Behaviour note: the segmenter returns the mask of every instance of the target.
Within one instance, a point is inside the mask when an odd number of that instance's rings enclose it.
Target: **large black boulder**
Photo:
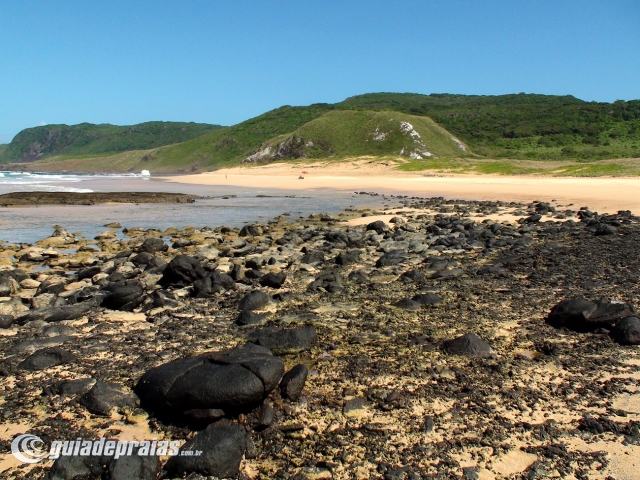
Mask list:
[[[137,252],[146,252],[151,253],[160,252],[164,252],[168,250],[168,246],[162,239],[158,238],[148,238],[138,247]]]
[[[406,261],[406,252],[401,249],[395,249],[397,250],[392,250],[386,253],[378,259],[376,263],[376,267],[380,267],[397,265],[402,263]]]
[[[286,273],[280,272],[282,273],[269,273],[265,275],[260,278],[260,285],[277,289],[281,288],[285,281],[287,277]]]
[[[635,311],[632,306],[625,303],[617,302],[609,302],[602,300],[597,302],[593,302],[581,297],[577,297],[563,300],[552,308],[546,320],[548,324],[557,328],[563,327],[580,332],[586,332],[593,331],[600,328],[611,328],[617,323],[624,318],[634,315]]]
[[[294,328],[289,329],[273,327],[267,327],[253,331],[248,336],[250,342],[269,348],[275,355],[295,353],[309,349],[316,345],[318,341],[317,335],[314,327],[310,326]]]
[[[142,296],[144,292],[144,288],[141,283],[135,280],[128,280],[121,282],[115,282],[104,288],[108,293],[102,300],[101,306],[113,310],[131,311],[142,302]]]
[[[179,359],[148,370],[140,379],[135,388],[135,392],[140,398],[143,408],[176,419],[194,419],[219,418],[222,414],[253,409],[278,385],[284,371],[283,361],[272,355],[270,349],[249,343],[233,349],[207,353],[198,356]]]
[[[470,333],[454,339],[444,341],[441,345],[442,350],[448,354],[472,357],[489,357],[492,353],[491,347],[485,342],[473,333]]]
[[[620,321],[613,329],[610,334],[614,341],[621,345],[640,345],[640,318],[634,316],[627,317]]]
[[[379,234],[382,234],[389,231],[390,229],[388,225],[384,222],[382,220],[378,220],[368,224],[366,227],[366,231],[372,230]]]
[[[269,302],[270,297],[265,293],[261,291],[257,290],[251,292],[241,299],[238,306],[241,311],[247,310],[251,311],[255,310],[259,310],[265,307]]]
[[[223,420],[209,426],[183,445],[178,455],[171,457],[164,468],[172,477],[183,477],[192,473],[219,478],[235,478],[238,474],[239,467],[247,446],[247,435],[244,429],[237,425],[233,425]],[[201,451],[202,455],[181,455],[186,451]]]
[[[547,323],[557,328],[564,327],[575,329],[583,329],[588,323],[588,319],[598,308],[597,304],[581,297],[563,300],[552,308],[547,318]]]
[[[232,277],[226,274],[215,271],[208,274],[205,278],[195,281],[194,284],[193,295],[197,297],[205,297],[220,292],[228,290],[232,290],[236,288],[236,284]]]
[[[169,285],[183,287],[193,284],[197,280],[201,279],[206,276],[206,272],[198,259],[188,255],[179,255],[172,259],[165,269],[160,283],[163,285]]]
[[[52,347],[39,350],[29,356],[17,365],[18,369],[37,371],[42,370],[59,365],[72,363],[76,361],[76,357],[71,353],[58,347]]]

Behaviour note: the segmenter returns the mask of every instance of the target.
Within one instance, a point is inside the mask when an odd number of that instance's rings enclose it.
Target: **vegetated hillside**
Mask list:
[[[459,157],[468,155],[468,148],[444,129],[428,118],[390,111],[377,112],[371,111],[350,111],[329,111],[320,117],[305,124],[291,133],[279,136],[264,143],[258,151],[245,159],[243,163],[262,163],[281,159],[314,158],[327,158],[370,155],[393,155],[416,159],[422,159],[435,156]]]
[[[256,151],[265,142],[275,137],[292,132],[309,122],[319,117],[331,109],[332,105],[322,104],[317,104],[306,107],[298,107],[284,106],[223,130],[215,131],[177,145],[173,145],[155,150],[144,155],[144,161],[146,165],[164,170],[185,168],[202,170],[238,164],[244,159]]]
[[[640,157],[640,100],[605,103],[586,102],[571,96],[559,96],[524,94],[495,96],[475,96],[440,94],[429,95],[389,93],[373,93],[350,98],[337,104],[316,104],[305,107],[283,106],[231,127],[221,128],[213,125],[179,124],[155,122],[129,127],[116,127],[109,125],[48,126],[22,131],[0,156],[0,161],[22,161],[41,159],[32,168],[42,165],[48,169],[94,171],[129,171],[148,169],[158,172],[204,171],[243,163],[264,163],[280,159],[319,158],[371,155],[400,155],[409,160],[428,157],[421,149],[435,157],[450,158],[471,157],[584,161],[611,158]],[[410,123],[424,146],[413,145],[415,138],[408,132],[402,132],[401,122]],[[384,133],[384,140],[375,140],[379,133]],[[461,149],[455,141],[460,141],[465,148]]]
[[[640,100],[618,101],[611,103],[586,102],[571,96],[520,94],[493,96],[477,96],[442,94],[425,95],[405,93],[374,93],[352,97],[336,105],[339,109],[391,110],[429,117],[467,143],[475,153],[495,158],[505,157],[531,159],[590,159],[636,157],[640,156]]]
[[[116,126],[108,124],[97,125],[86,123],[71,126],[65,125],[49,125],[26,129],[17,134],[9,145],[0,152],[0,162],[28,162],[62,154],[69,156],[98,156],[111,153],[153,148],[186,141],[223,127],[216,125],[175,122],[147,122],[130,126]]]

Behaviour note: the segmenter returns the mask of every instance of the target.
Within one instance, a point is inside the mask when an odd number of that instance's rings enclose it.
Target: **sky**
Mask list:
[[[107,123],[125,125],[154,120],[185,121],[232,125],[280,106],[338,102],[353,95],[374,92],[450,93],[484,95],[515,93],[569,94],[588,101],[640,100],[640,1],[543,0],[341,1],[297,1],[151,0],[90,2],[69,0],[16,2],[0,0],[0,143],[7,143],[23,128],[47,124]]]

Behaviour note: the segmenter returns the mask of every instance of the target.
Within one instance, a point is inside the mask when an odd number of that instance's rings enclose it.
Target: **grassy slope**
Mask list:
[[[284,158],[296,158],[302,156],[306,158],[327,158],[370,155],[399,155],[402,150],[407,158],[412,152],[423,157],[428,156],[423,152],[429,152],[436,156],[462,156],[466,153],[451,139],[451,135],[428,118],[409,115],[397,112],[347,111],[331,111],[299,128],[290,134],[277,137],[266,143],[275,151],[277,145],[290,139],[296,139],[300,147],[291,155]],[[403,130],[403,123],[412,126],[419,136],[412,136],[408,129]]]
[[[181,169],[190,171],[193,167],[202,170],[234,165],[238,163],[248,156],[265,142],[273,137],[292,132],[306,123],[317,118],[329,110],[331,106],[319,104],[308,107],[282,107],[223,130],[215,131],[183,143],[162,148],[148,153],[147,165],[160,170],[177,170]]]
[[[314,148],[305,148],[303,154],[309,158],[397,154],[402,142],[391,135],[387,143],[371,142],[367,134],[375,130],[370,111],[393,111],[411,115],[416,126],[432,124],[427,115],[467,144],[472,152],[496,159],[510,159],[496,162],[475,162],[474,171],[489,173],[535,173],[537,168],[520,166],[520,162],[511,159],[592,162],[600,158],[640,157],[640,101],[605,103],[585,102],[570,96],[519,95],[489,96],[393,94],[380,93],[353,97],[334,105],[318,104],[307,107],[282,107],[228,128],[210,132],[182,143],[103,158],[69,158],[65,155],[48,160],[64,160],[56,169],[107,171],[111,168],[121,171],[147,169],[154,171],[203,171],[237,164],[264,146],[274,146],[293,135],[313,140]],[[580,174],[629,172],[628,167],[618,168],[608,164],[602,167],[577,165],[564,171]],[[437,138],[446,138],[447,134],[424,141],[428,148],[438,155],[452,158],[461,156],[459,150],[447,151],[445,147],[448,141],[439,146]],[[454,163],[458,160],[429,159],[410,167],[421,170],[442,161]],[[381,117],[375,117],[376,126],[382,126]],[[435,129],[425,127],[425,135]]]
[[[27,161],[57,155],[94,157],[117,152],[153,148],[186,141],[223,127],[215,125],[174,122],[148,122],[131,126],[97,125],[85,123],[73,126],[61,125],[50,125],[26,129],[20,132],[4,150],[0,152],[0,162],[10,162]]]
[[[336,108],[378,110],[392,110],[430,117],[468,144],[474,152],[493,158],[514,158],[544,160],[555,159],[565,159],[592,160],[605,158],[640,157],[640,100],[625,102],[604,103],[586,102],[571,96],[532,95],[525,94],[494,96],[474,96],[439,94],[427,95],[387,93],[377,93],[352,97],[336,105]]]

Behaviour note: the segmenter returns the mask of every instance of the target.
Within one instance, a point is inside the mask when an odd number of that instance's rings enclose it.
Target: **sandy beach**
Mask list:
[[[264,166],[239,167],[219,170],[215,172],[182,176],[166,177],[166,180],[186,184],[243,186],[247,187],[308,190],[323,189],[374,191],[381,193],[427,196],[441,196],[448,198],[529,202],[538,199],[544,200],[555,199],[560,205],[587,206],[594,211],[612,213],[621,210],[639,211],[640,207],[640,178],[584,177],[504,176],[480,175],[437,175],[420,172],[405,172],[397,170],[395,164],[362,160],[350,162],[317,162],[306,164],[294,164],[276,163]]]

